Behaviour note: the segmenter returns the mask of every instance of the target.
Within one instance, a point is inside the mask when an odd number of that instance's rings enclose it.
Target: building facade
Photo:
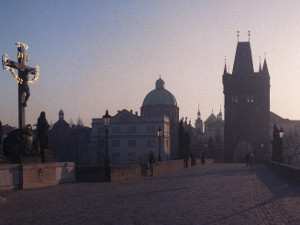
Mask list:
[[[158,117],[142,117],[124,109],[125,110],[120,111],[110,119],[110,124],[108,128],[108,153],[111,165],[126,164],[142,164],[147,163],[150,151],[153,151],[156,157],[161,156],[162,161],[169,160],[170,158],[170,127],[169,118],[164,116]],[[94,159],[91,162],[92,165],[102,165],[104,162],[106,138],[105,137],[105,128],[102,118],[92,119],[92,147],[94,155],[90,158]],[[162,135],[159,140],[157,133],[158,128],[162,128]]]
[[[232,74],[230,73],[225,65],[223,76],[223,88],[225,107],[224,146],[225,161],[230,162],[242,162],[247,152],[253,152],[258,160],[263,158],[260,145],[265,146],[265,151],[269,152],[270,146],[269,130],[270,100],[270,77],[266,61],[266,59],[264,59],[263,67],[259,66],[259,71],[254,73],[250,43],[249,41],[247,42],[238,42],[236,52]]]

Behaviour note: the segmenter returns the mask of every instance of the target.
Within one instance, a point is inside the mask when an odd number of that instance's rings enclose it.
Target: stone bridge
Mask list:
[[[300,186],[287,179],[280,177],[265,166],[259,164],[255,166],[253,174],[244,164],[214,164],[191,167],[164,175],[148,177],[120,182],[102,183],[73,183],[39,189],[10,191],[0,191],[0,224],[85,224],[103,224],[107,225],[114,224],[125,225],[162,224],[169,225],[186,224],[190,225],[197,224],[203,225],[228,224],[236,225],[281,224],[295,225],[300,224]]]

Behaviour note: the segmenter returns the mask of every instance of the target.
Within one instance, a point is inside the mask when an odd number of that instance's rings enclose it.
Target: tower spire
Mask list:
[[[221,103],[220,105],[220,111],[217,116],[217,119],[220,121],[222,121],[222,116]]]
[[[267,65],[266,59],[265,57],[262,70],[264,74],[269,76],[268,66]]]
[[[259,72],[261,72],[261,56],[259,56]]]
[[[237,31],[237,42],[239,42],[239,31]]]
[[[223,75],[227,74],[227,70],[226,61],[226,55],[225,58],[225,63]]]

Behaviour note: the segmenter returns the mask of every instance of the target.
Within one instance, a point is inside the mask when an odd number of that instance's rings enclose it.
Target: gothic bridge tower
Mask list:
[[[226,162],[244,162],[244,159],[247,152],[253,152],[257,160],[265,158],[268,156],[270,146],[269,129],[270,99],[270,78],[266,60],[264,58],[263,66],[259,65],[259,71],[254,73],[252,58],[250,43],[250,39],[248,42],[239,42],[238,40],[232,75],[229,70],[227,72],[226,61],[223,76],[223,91],[225,99],[225,116],[224,139],[224,154]]]

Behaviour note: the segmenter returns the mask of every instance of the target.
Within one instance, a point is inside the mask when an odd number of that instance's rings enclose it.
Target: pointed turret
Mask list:
[[[243,76],[252,75],[254,72],[252,58],[250,43],[251,42],[238,42],[235,58],[232,74],[233,75]]]
[[[201,134],[203,131],[203,121],[201,119],[201,115],[199,107],[199,103],[198,106],[197,119],[195,121],[195,128],[199,130]]]
[[[225,63],[223,75],[226,75],[227,73],[227,68],[226,63]]]
[[[220,106],[220,111],[217,116],[217,119],[220,121],[222,121],[222,115],[221,104]]]
[[[227,65],[226,59],[226,55],[225,57],[225,62],[223,75],[226,75],[227,73],[227,68],[226,63]]]
[[[266,58],[265,57],[262,70],[263,74],[269,76],[269,74],[268,67],[266,62]]]

